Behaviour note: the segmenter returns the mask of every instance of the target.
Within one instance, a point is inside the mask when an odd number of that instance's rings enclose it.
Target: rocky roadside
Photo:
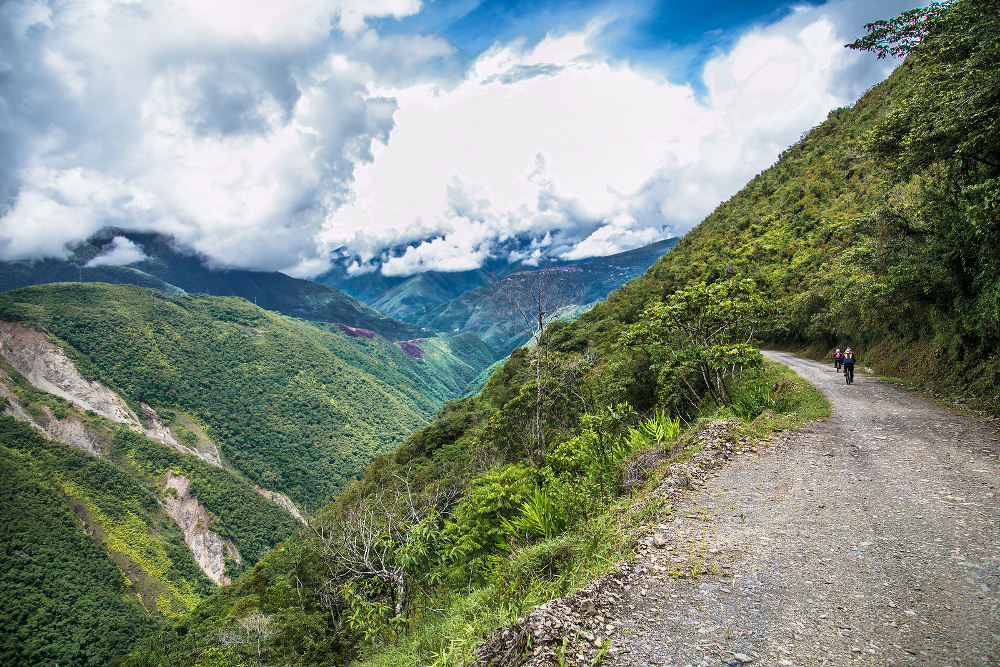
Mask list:
[[[992,424],[956,413],[883,381],[860,374],[850,387],[828,366],[777,353],[770,356],[790,366],[829,397],[834,412],[827,421],[775,436],[757,452],[726,435],[727,426],[714,423],[701,434],[707,447],[687,464],[674,466],[659,488],[673,506],[673,512],[642,538],[636,559],[576,594],[547,603],[480,647],[481,662],[508,665],[728,666],[755,665],[991,665],[1000,665],[1000,522],[996,517],[1000,471],[1000,434]]]
[[[759,445],[737,434],[736,422],[716,421],[706,424],[691,440],[701,448],[688,461],[671,465],[654,493],[670,501],[672,510],[659,524],[643,526],[643,536],[638,540],[636,560],[619,564],[614,571],[569,596],[551,601],[533,609],[515,627],[503,629],[478,647],[477,654],[481,663],[503,665],[597,664],[623,651],[609,639],[629,628],[649,610],[643,608],[660,602],[659,593],[649,588],[649,576],[684,578],[711,574],[724,577],[731,566],[723,549],[706,543],[697,525],[707,519],[685,502],[690,492],[703,486],[725,463],[741,452],[755,452]],[[628,484],[645,475],[642,471],[648,463],[641,460],[624,473]]]

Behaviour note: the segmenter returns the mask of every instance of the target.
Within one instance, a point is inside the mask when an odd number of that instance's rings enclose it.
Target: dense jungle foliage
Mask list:
[[[369,332],[370,338],[333,327],[327,330],[260,309],[241,299],[185,295],[171,296],[143,288],[97,284],[54,284],[0,293],[0,318],[39,326],[61,341],[85,375],[102,380],[137,408],[141,400],[166,413],[174,409],[190,414],[205,424],[228,464],[265,488],[284,492],[311,511],[323,504],[348,480],[359,474],[375,455],[389,451],[415,429],[423,425],[446,398],[459,394],[479,370],[453,354],[447,344],[435,339],[421,342],[429,352],[417,360],[390,342]],[[474,341],[459,340],[455,343],[469,359],[487,363],[488,353]]]
[[[0,662],[6,665],[50,664],[73,665],[102,665],[126,651],[161,623],[139,601],[161,605],[164,613],[179,613],[190,608],[215,588],[196,566],[186,548],[180,531],[158,506],[152,493],[109,463],[43,438],[29,427],[3,415],[0,419],[0,594]],[[122,573],[124,562],[117,564],[96,532],[105,527],[120,534],[113,537],[122,552],[129,552],[133,569],[149,568],[140,585],[149,587],[143,596]],[[80,529],[81,522],[89,526],[87,533]]]
[[[279,664],[338,664],[352,658],[371,665],[448,664],[465,662],[484,633],[516,618],[526,608],[582,583],[627,551],[629,527],[670,509],[646,505],[641,491],[625,491],[622,473],[641,451],[663,462],[691,455],[683,426],[720,414],[737,419],[750,434],[823,414],[823,401],[774,367],[764,366],[749,344],[755,335],[825,354],[837,344],[860,348],[862,363],[940,389],[970,389],[964,396],[991,410],[997,408],[998,279],[998,123],[1000,119],[1000,18],[993,2],[962,0],[869,26],[870,35],[853,46],[879,53],[888,45],[910,54],[894,74],[851,108],[838,110],[709,217],[649,271],[574,323],[553,323],[534,349],[518,349],[491,377],[481,394],[446,404],[432,424],[416,432],[392,457],[375,459],[362,480],[314,517],[311,533],[288,542],[245,577],[129,658],[128,664]]]
[[[0,616],[0,635],[10,642],[0,646],[2,664],[103,665],[113,656],[122,654],[167,618],[185,613],[218,589],[197,567],[178,527],[159,504],[167,474],[182,474],[192,481],[190,490],[211,518],[208,527],[234,546],[240,559],[226,559],[226,573],[235,577],[292,534],[299,523],[285,510],[258,494],[244,478],[189,455],[175,452],[136,433],[32,387],[7,366],[2,377],[7,390],[27,412],[40,417],[47,408],[56,417],[81,419],[102,442],[103,459],[41,436],[28,425],[0,416],[0,458],[3,462],[2,539],[4,552],[0,559],[0,596],[6,601]]]
[[[298,524],[288,512],[260,495],[244,477],[232,469],[216,467],[194,456],[177,452],[109,420],[86,411],[61,398],[36,389],[5,362],[0,362],[0,384],[34,419],[46,422],[46,410],[56,419],[78,419],[97,443],[104,460],[81,467],[87,473],[73,483],[80,492],[80,502],[90,502],[88,473],[102,477],[109,463],[126,487],[144,488],[138,497],[154,501],[154,505],[144,506],[145,510],[155,509],[155,499],[162,496],[163,483],[168,473],[184,475],[191,481],[190,491],[208,511],[212,519],[210,529],[232,542],[240,555],[241,563],[228,563],[227,574],[234,576],[255,563],[279,542],[289,537]],[[43,448],[33,439],[34,449],[20,449],[38,469],[49,469],[64,459],[76,461],[81,454],[68,445],[56,441]],[[185,610],[207,592],[203,591],[197,597],[173,595],[168,599],[187,602],[187,606],[159,605],[168,598],[153,599],[147,608],[165,614]],[[144,520],[153,539],[165,536],[177,543],[185,560],[191,560],[179,532],[162,532],[158,525],[161,517],[158,513],[154,523]],[[164,572],[146,571],[141,565],[130,569],[155,582]],[[117,527],[116,521],[109,519],[104,535],[113,535]],[[174,427],[182,440],[193,432],[180,430],[178,423]],[[1,438],[0,443],[15,449],[19,447]],[[111,516],[104,512],[99,512],[99,516]],[[123,546],[129,540],[118,540]],[[114,545],[108,548],[117,553]]]

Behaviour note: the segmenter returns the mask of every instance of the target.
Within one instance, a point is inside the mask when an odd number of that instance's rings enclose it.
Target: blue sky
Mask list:
[[[794,6],[816,6],[817,2],[790,3],[785,0],[759,0],[704,2],[640,2],[576,1],[543,3],[528,1],[517,2],[462,0],[454,2],[427,2],[419,13],[398,19],[383,19],[380,26],[387,32],[441,34],[472,59],[497,42],[523,39],[533,45],[554,30],[581,30],[596,17],[608,17],[609,24],[604,31],[602,48],[617,57],[659,68],[669,67],[694,86],[701,89],[700,67],[714,51],[730,45],[749,26],[774,22],[788,15]]]
[[[684,233],[835,108],[852,103],[897,64],[843,49],[872,20],[894,15],[912,4],[902,0],[830,0],[826,2],[506,2],[391,0],[58,0],[6,0],[0,4],[0,155],[0,259],[65,256],[67,246],[107,225],[162,232],[209,257],[214,264],[315,275],[329,268],[332,256],[347,256],[351,270],[403,275],[427,269],[465,270],[492,258],[528,261],[608,254]],[[141,248],[117,244],[101,262],[123,264],[141,258]]]

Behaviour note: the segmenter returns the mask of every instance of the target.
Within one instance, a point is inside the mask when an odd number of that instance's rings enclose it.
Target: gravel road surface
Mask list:
[[[1000,665],[1000,435],[994,426],[954,412],[889,383],[858,373],[851,387],[829,366],[779,352],[767,356],[791,367],[828,397],[834,410],[830,419],[775,438],[767,449],[739,456],[675,508],[674,519],[660,527],[659,545],[640,554],[607,633],[611,648],[606,664],[617,665]],[[681,579],[670,574],[691,563],[717,569],[715,573]]]

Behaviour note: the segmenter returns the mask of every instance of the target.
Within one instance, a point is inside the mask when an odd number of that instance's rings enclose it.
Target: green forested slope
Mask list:
[[[0,600],[0,662],[6,665],[60,664],[65,665],[102,665],[124,652],[160,624],[142,605],[99,537],[81,530],[82,516],[97,508],[124,524],[129,516],[131,533],[137,559],[161,565],[163,578],[149,584],[158,588],[150,598],[163,597],[164,612],[180,613],[211,591],[212,585],[199,571],[185,548],[180,532],[159,508],[150,492],[110,464],[42,438],[29,427],[0,416]],[[134,524],[148,525],[161,535],[159,542],[144,530],[140,540]]]
[[[343,359],[344,355],[358,363],[358,350],[345,335],[321,331],[311,325],[264,311],[241,299],[198,296],[171,296],[138,287],[95,284],[59,284],[33,287],[0,294],[0,319],[23,321],[43,328],[63,343],[84,374],[102,379],[135,406],[141,400],[166,413],[173,408],[194,416],[207,425],[228,463],[261,486],[286,493],[309,510],[318,507],[349,479],[360,472],[376,454],[390,450],[431,415],[447,391],[439,386],[436,397],[423,395],[412,379],[389,383]],[[378,373],[394,362],[411,363],[401,351],[392,359],[378,360],[369,354],[363,358]],[[398,376],[383,373],[388,381]]]

